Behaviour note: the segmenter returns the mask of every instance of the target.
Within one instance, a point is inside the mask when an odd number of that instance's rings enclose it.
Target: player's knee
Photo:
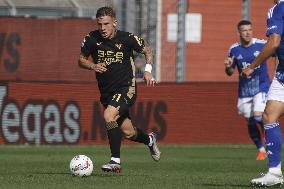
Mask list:
[[[125,138],[130,139],[134,138],[136,136],[136,132],[137,133],[135,128],[133,126],[130,130],[130,128],[126,129],[122,129],[123,135],[124,133]]]
[[[266,112],[264,112],[262,118],[264,124],[274,123],[276,120],[273,119],[272,116],[271,116]]]
[[[125,137],[125,138],[130,139],[135,135],[135,132],[133,131],[128,131],[130,130],[126,131],[123,131],[123,133]]]
[[[105,122],[111,122],[115,121],[116,115],[114,112],[108,109],[107,108],[104,112],[104,118]]]

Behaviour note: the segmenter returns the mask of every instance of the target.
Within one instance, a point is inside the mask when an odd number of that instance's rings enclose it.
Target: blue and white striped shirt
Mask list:
[[[243,77],[239,76],[239,88],[238,90],[239,94],[239,98],[252,97],[258,93],[263,92],[267,93],[269,88],[270,84],[269,76],[267,70],[267,63],[265,62],[258,67],[256,69],[252,75],[252,77],[248,79]],[[252,38],[252,43],[249,47],[245,47],[240,44],[242,43],[236,43],[231,46],[229,50],[229,57],[234,57],[234,60],[232,66],[233,68],[237,67],[239,73],[249,65],[250,65],[258,54],[259,54],[263,47],[266,42],[265,40],[259,40],[261,39]]]

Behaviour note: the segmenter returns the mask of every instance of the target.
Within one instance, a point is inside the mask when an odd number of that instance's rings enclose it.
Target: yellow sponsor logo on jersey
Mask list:
[[[108,51],[98,50],[98,62],[105,63],[107,65],[109,65],[113,63],[122,63],[123,58],[124,56],[123,57],[123,52],[116,52],[116,53],[112,51]]]

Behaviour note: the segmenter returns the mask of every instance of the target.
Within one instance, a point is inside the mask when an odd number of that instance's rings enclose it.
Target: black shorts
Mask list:
[[[136,97],[136,89],[133,87],[126,87],[122,88],[113,93],[109,94],[105,94],[101,96],[101,102],[106,109],[108,105],[110,105],[116,108],[119,107],[119,116],[122,117],[126,117],[130,118],[129,115],[129,108],[135,103]]]

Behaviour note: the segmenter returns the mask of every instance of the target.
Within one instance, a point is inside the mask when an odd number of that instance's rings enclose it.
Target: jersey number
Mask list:
[[[112,100],[116,100],[114,101],[118,102],[121,96],[121,94],[115,94],[112,99]]]

